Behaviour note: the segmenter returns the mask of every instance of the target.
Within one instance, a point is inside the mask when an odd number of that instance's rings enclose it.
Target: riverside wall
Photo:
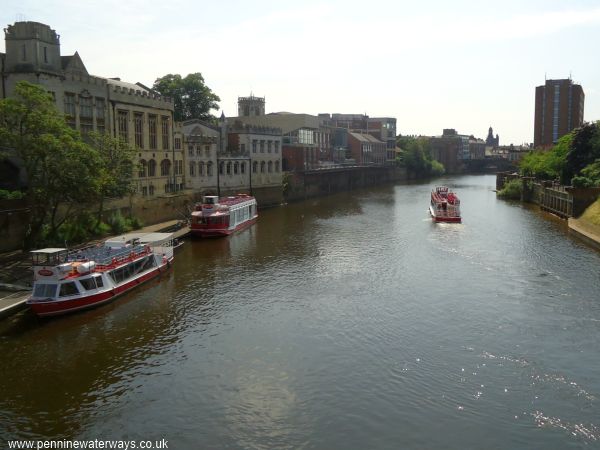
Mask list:
[[[521,201],[537,204],[542,209],[564,218],[579,217],[600,195],[600,188],[577,188],[570,186],[564,186],[552,181],[540,181],[530,177],[522,177],[515,173],[507,172],[497,173],[496,184],[496,189],[501,190],[507,182],[516,179],[520,180],[522,184],[522,188]]]
[[[286,201],[297,201],[342,192],[399,181],[403,181],[408,179],[406,168],[397,167],[357,166],[314,170],[302,172],[289,172],[285,178],[284,196]]]

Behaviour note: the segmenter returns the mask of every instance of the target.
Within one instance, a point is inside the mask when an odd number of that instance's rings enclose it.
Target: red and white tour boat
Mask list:
[[[440,186],[431,191],[431,200],[429,209],[434,222],[461,222],[460,201],[456,194],[448,190],[448,187]]]
[[[31,251],[34,274],[33,292],[27,303],[38,316],[49,316],[62,314],[96,306],[108,302],[141,284],[156,277],[169,268],[173,260],[173,238],[171,233],[131,233],[106,240],[103,245],[73,251],[63,248],[49,248]]]
[[[202,203],[196,204],[195,209],[192,213],[190,227],[192,234],[203,237],[209,237],[226,236],[245,228],[255,223],[258,217],[256,199],[252,196],[244,194],[238,194],[235,196],[225,197],[220,199],[218,196],[204,196]]]

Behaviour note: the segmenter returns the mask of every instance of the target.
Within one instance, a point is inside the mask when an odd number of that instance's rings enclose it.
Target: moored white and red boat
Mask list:
[[[250,226],[256,222],[258,217],[256,199],[252,196],[244,194],[238,194],[234,196],[220,198],[217,196],[204,196],[201,203],[196,204],[195,209],[191,215],[191,224],[190,229],[192,234],[203,237],[211,237],[226,236]]]
[[[431,193],[431,198],[429,210],[433,221],[438,222],[454,222],[456,223],[461,222],[460,201],[457,195],[449,190],[448,187],[442,186],[437,186]]]
[[[31,252],[34,274],[33,292],[27,303],[36,315],[47,316],[63,314],[93,307],[110,301],[143,283],[152,279],[169,269],[173,261],[172,233],[131,233],[106,240],[103,245],[72,251],[62,248],[47,248]]]

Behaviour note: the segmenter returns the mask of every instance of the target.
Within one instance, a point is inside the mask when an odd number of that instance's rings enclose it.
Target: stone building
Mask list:
[[[139,168],[134,174],[137,193],[143,196],[153,196],[180,191],[184,187],[183,174],[183,155],[181,147],[176,148],[173,138],[173,101],[156,93],[143,85],[124,82],[117,78],[107,78],[89,74],[79,54],[61,55],[59,35],[47,25],[36,22],[18,22],[5,28],[6,54],[0,54],[2,83],[1,88],[2,99],[13,94],[16,83],[23,80],[43,86],[55,99],[58,110],[64,114],[68,124],[84,136],[91,131],[105,132],[128,141],[136,150],[136,163]]]
[[[217,161],[219,149],[220,137],[220,131],[216,128],[202,121],[194,119],[178,124],[176,138],[181,134],[185,164],[185,188],[193,191],[202,195],[215,195],[218,191],[218,184]]]
[[[254,194],[270,191],[274,193],[281,192],[282,186],[282,136],[281,129],[273,127],[246,124],[239,120],[233,119],[225,125],[223,116],[221,122],[223,127],[227,126],[227,147],[220,158],[219,166],[224,168],[224,172],[221,176],[220,181],[221,190],[230,193],[234,191],[249,191]]]

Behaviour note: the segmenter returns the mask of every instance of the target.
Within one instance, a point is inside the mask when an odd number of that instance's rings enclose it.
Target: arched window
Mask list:
[[[199,165],[199,176],[204,176],[205,163],[204,162],[200,162]]]
[[[239,164],[240,163],[236,162],[234,164],[234,174],[238,174],[239,170]]]
[[[149,195],[154,195],[154,187],[155,186],[151,185],[149,187]]]
[[[189,175],[191,176],[195,176],[195,169],[196,165],[193,161],[189,163]]]
[[[240,172],[241,174],[245,174],[245,162],[242,162],[240,166]]]
[[[139,178],[143,178],[146,177],[147,171],[147,164],[146,160],[142,159],[139,162],[139,170],[138,174]]]
[[[258,163],[259,162],[255,161],[253,163],[253,173],[257,173],[258,169]]]
[[[156,161],[153,159],[152,159],[148,161],[148,177],[152,177],[156,176]],[[151,191],[150,196],[153,193],[153,186],[151,186]]]
[[[260,165],[261,171],[260,169],[261,173],[265,173],[265,168],[266,164],[265,161],[262,161]]]
[[[270,174],[273,170],[273,165],[272,161],[269,161],[268,164],[268,171]]]
[[[168,159],[163,159],[161,163],[161,176],[166,176],[170,175],[171,163]]]
[[[275,172],[280,172],[280,165],[279,161],[275,161]]]
[[[226,170],[227,168],[227,174],[230,175],[231,175],[231,166],[232,166],[231,162],[228,162],[227,165]]]
[[[219,174],[222,175],[224,174],[224,170],[225,164],[224,162],[220,162],[219,165]]]
[[[208,162],[207,165],[207,176],[212,176],[213,172],[211,171],[213,170],[212,167],[213,163],[212,162]]]

